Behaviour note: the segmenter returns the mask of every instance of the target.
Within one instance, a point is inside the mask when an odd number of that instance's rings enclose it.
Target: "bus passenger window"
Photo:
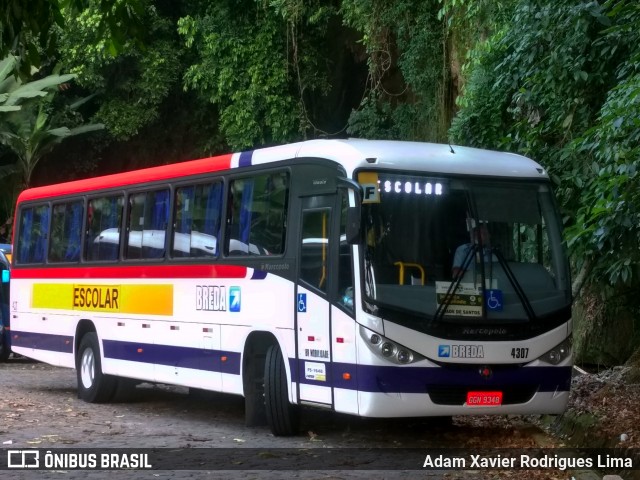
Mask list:
[[[82,228],[83,206],[82,200],[77,202],[54,205],[52,213],[51,230],[49,257],[49,262],[77,262],[80,257],[80,246],[82,235]]]
[[[87,210],[87,225],[86,230],[84,255],[86,260],[102,261],[117,260],[119,255],[120,237],[120,230],[124,200],[122,196],[106,197],[96,198],[89,200]]]
[[[44,263],[47,240],[47,233],[49,225],[49,205],[26,208],[22,209],[20,216],[18,237],[17,240],[17,263],[27,264],[40,263]]]
[[[129,220],[127,225],[128,235],[125,258],[130,259],[141,259],[164,258],[165,254],[165,240],[169,214],[169,190],[159,190],[131,195],[129,199]]]
[[[178,188],[176,191],[173,241],[172,248],[172,257],[200,257],[217,256],[222,203],[222,183],[217,182],[212,184],[205,184]]]
[[[284,253],[289,177],[285,171],[276,173],[257,175],[252,177],[233,180],[230,184],[228,204],[227,232],[227,241],[225,251],[226,255],[271,255]]]

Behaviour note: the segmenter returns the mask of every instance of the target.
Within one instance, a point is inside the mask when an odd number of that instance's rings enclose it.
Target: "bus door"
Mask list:
[[[297,320],[297,349],[299,401],[331,406],[333,404],[330,369],[331,355],[331,311],[329,297],[331,276],[330,267],[330,240],[332,236],[332,212],[336,199],[336,195],[319,195],[310,197],[302,198],[301,229],[299,252],[299,281],[297,285],[295,312]]]

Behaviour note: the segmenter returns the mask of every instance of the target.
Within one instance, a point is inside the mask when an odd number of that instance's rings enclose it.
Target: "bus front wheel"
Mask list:
[[[266,356],[264,382],[265,392],[265,404],[268,424],[273,434],[277,436],[289,436],[297,433],[299,425],[299,412],[297,408],[289,402],[287,379],[283,355],[278,345],[273,345],[269,347]]]
[[[88,332],[82,338],[77,352],[76,363],[76,367],[78,390],[78,397],[90,403],[102,403],[111,400],[115,391],[117,385],[117,381],[116,377],[106,375],[102,372],[100,352],[98,338],[96,332]]]

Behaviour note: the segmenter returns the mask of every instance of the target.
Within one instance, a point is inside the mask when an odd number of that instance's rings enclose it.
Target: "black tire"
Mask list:
[[[6,335],[8,335],[8,331],[5,331],[4,334],[0,340],[0,362],[4,362],[8,360],[9,356],[10,356],[11,350],[8,345],[8,341],[6,339]],[[2,328],[1,324],[0,328]]]
[[[117,377],[106,375],[102,372],[100,350],[97,334],[94,332],[88,332],[81,339],[76,358],[76,367],[78,391],[78,397],[87,402],[92,403],[104,403],[109,401],[113,398],[117,385]]]
[[[115,377],[116,386],[115,386],[111,401],[115,403],[125,403],[133,401],[136,397],[136,387],[140,382],[137,380],[128,378],[120,377]]]
[[[255,427],[267,425],[267,420],[265,402],[265,381],[264,377],[265,369],[265,355],[251,354],[244,373],[245,423],[246,427]]]
[[[266,356],[264,382],[265,394],[265,402],[267,421],[272,433],[276,436],[290,436],[298,433],[299,425],[299,413],[298,408],[289,402],[286,373],[284,361],[282,353],[278,345],[271,345],[268,350]]]

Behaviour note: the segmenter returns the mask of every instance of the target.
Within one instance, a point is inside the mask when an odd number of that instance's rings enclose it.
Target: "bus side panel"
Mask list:
[[[157,382],[188,386],[217,391],[221,390],[221,377],[219,369],[220,326],[201,322],[184,322],[175,318],[171,321],[165,320],[158,320],[153,323],[154,351],[154,377]]]
[[[272,334],[279,345],[286,360],[295,358],[295,350],[293,309],[294,285],[291,281],[276,275],[257,270],[250,270],[248,275],[250,279],[237,282],[229,285],[230,299],[229,310],[221,326],[221,355],[226,356],[228,361],[221,365],[223,392],[243,394],[242,366],[243,362],[242,356],[247,340],[251,332],[267,332]],[[287,368],[290,362],[285,361]]]
[[[155,380],[155,363],[157,358],[163,358],[162,352],[157,352],[155,346],[157,336],[163,321],[171,318],[173,311],[173,284],[163,279],[147,279],[143,282],[124,282],[120,279],[92,279],[81,281],[66,280],[60,284],[64,286],[57,297],[62,299],[52,303],[49,308],[53,309],[58,308],[76,312],[79,318],[88,321],[97,333],[101,349],[103,373],[150,381]]]
[[[155,352],[155,377],[156,381],[216,391],[221,391],[220,354],[220,321],[227,308],[227,279],[196,278],[173,280],[173,317],[158,321],[154,332]]]
[[[243,395],[242,366],[242,355],[247,338],[253,329],[248,326],[221,325],[221,348],[219,354],[221,358],[220,366],[221,370],[221,378],[222,392]]]
[[[12,283],[11,329],[12,343],[12,350],[17,353],[52,365],[75,368],[75,364],[73,352],[73,340],[77,318],[74,314],[52,314],[44,308],[34,307],[34,302],[39,300],[33,296],[34,282],[30,280],[14,279]]]
[[[141,380],[152,381],[154,369],[152,363],[143,361],[144,357],[149,354],[150,346],[152,342],[150,328],[143,328],[143,324],[150,324],[150,322],[139,319],[129,318],[91,316],[90,319],[96,328],[102,351],[102,368],[105,373]]]
[[[338,412],[358,415],[359,411],[357,387],[357,344],[355,320],[339,308],[331,306],[332,330],[332,374],[334,390],[334,409]]]

